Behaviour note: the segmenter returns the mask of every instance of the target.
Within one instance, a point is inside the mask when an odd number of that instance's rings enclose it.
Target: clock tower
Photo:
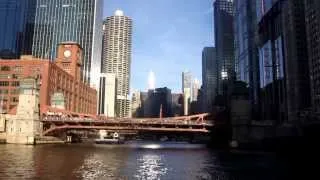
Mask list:
[[[82,61],[83,55],[82,53],[83,51],[81,47],[78,43],[74,42],[63,42],[58,45],[57,57],[56,61],[55,61],[58,66],[73,76],[75,79],[80,81],[81,79],[80,80],[82,73]]]

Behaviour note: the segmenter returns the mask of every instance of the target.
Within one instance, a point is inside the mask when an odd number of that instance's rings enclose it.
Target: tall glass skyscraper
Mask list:
[[[31,54],[31,50],[32,44],[34,20],[35,14],[35,8],[36,0],[1,0],[0,3],[0,58],[18,58],[22,54]]]
[[[254,116],[259,113],[259,78],[259,60],[258,45],[255,40],[256,40],[256,34],[258,25],[257,18],[257,7],[261,7],[261,2],[254,0],[234,0],[234,10],[235,14],[234,18],[235,48],[235,66],[236,76],[238,81],[242,81],[247,83],[249,90],[249,99],[251,103],[252,107],[252,111]]]
[[[33,44],[32,55],[39,58],[44,58],[53,60],[56,56],[57,45],[62,42],[71,41],[79,43],[82,47],[84,51],[83,75],[82,80],[85,82],[90,82],[90,75],[93,75],[95,79],[93,81],[97,86],[99,78],[98,75],[100,67],[101,57],[102,14],[103,0],[37,0],[36,6],[35,29],[35,35],[33,39]],[[96,74],[92,73],[96,71]]]
[[[128,117],[130,114],[130,101],[129,97],[130,79],[131,53],[131,41],[132,25],[132,21],[130,17],[125,16],[121,10],[117,10],[113,16],[107,17],[103,24],[103,48],[102,73],[110,73],[115,74],[116,80],[116,117]]]
[[[223,82],[231,83],[234,78],[234,73],[235,69],[234,62],[234,38],[233,23],[234,17],[233,4],[233,0],[216,0],[214,3],[214,13],[215,33],[216,55],[218,63],[218,70],[217,74],[218,78],[218,90],[219,94],[225,94],[227,90],[222,86]]]
[[[217,81],[217,67],[216,52],[216,48],[214,47],[205,47],[202,52],[202,82],[204,94],[205,105],[204,110],[209,113],[212,109],[213,102],[216,95]]]

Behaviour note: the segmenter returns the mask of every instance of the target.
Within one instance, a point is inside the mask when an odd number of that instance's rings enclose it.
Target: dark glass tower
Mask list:
[[[212,106],[216,95],[217,81],[217,69],[216,52],[216,48],[214,47],[205,47],[202,52],[202,77],[203,95],[205,102],[203,102],[204,104],[203,111],[208,112],[212,111]]]
[[[295,0],[280,0],[276,1],[269,1],[269,8],[268,12],[257,8],[257,11],[264,12],[259,22],[258,28],[259,40],[260,85],[261,91],[262,118],[269,120],[276,120],[279,124],[287,120],[292,121],[297,120],[298,114],[304,111],[310,107],[310,82],[307,47],[304,2]]]
[[[19,58],[23,54],[31,54],[33,33],[34,27],[35,8],[36,0],[1,0],[0,3],[0,58]]]
[[[317,112],[320,112],[320,33],[320,1],[316,0],[305,0],[305,12],[307,32],[308,49],[309,65],[310,69],[311,89],[311,95],[313,110]]]
[[[90,82],[90,76],[94,76],[94,82],[97,86],[99,76],[101,61],[102,15],[102,0],[37,0],[36,8],[35,27],[35,35],[33,41],[32,55],[36,57],[49,59],[53,60],[56,56],[57,45],[62,42],[71,41],[79,43],[84,50],[83,75],[82,79],[86,82]]]
[[[253,0],[235,0],[234,3],[235,18],[234,19],[235,43],[235,65],[236,77],[238,81],[243,81],[248,85],[249,91],[249,99],[251,103],[252,107],[253,116],[256,120],[259,113],[259,70],[258,47],[256,42],[257,22],[256,10],[257,2],[260,4],[259,1]]]
[[[218,90],[219,94],[225,94],[226,89],[222,87],[222,82],[232,82],[234,78],[234,70],[235,72],[234,63],[234,39],[233,22],[234,18],[233,5],[233,0],[216,0],[214,3],[214,14],[215,36],[216,52],[216,56],[218,64],[217,74],[218,80],[217,84],[218,86]]]

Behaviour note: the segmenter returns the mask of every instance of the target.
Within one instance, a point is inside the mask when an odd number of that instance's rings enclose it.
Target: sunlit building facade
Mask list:
[[[74,112],[90,114],[96,115],[97,105],[97,91],[81,81],[80,78],[82,62],[82,48],[76,43],[65,43],[59,45],[58,51],[58,55],[55,62],[45,59],[41,59],[30,56],[21,56],[21,59],[9,59],[11,60],[0,59],[0,108],[3,113],[15,114],[17,106],[19,102],[19,97],[20,81],[28,77],[39,78],[40,90],[40,109],[42,113],[46,112],[46,107],[53,105],[51,101],[54,95],[58,93],[63,95],[64,103],[63,109]]]
[[[116,111],[116,117],[128,117],[130,114],[130,97],[129,99],[130,80],[131,51],[132,22],[131,18],[124,15],[121,10],[117,10],[113,16],[108,17],[104,20],[103,27],[103,43],[102,60],[102,64],[101,73],[114,73],[116,77],[116,103],[115,107]]]
[[[102,14],[103,0],[67,0],[69,1],[61,0],[37,0],[36,7],[35,22],[35,26],[34,30],[35,34],[33,40],[32,55],[38,58],[42,58],[54,60],[57,52],[57,46],[60,42],[71,41],[79,43],[83,47],[84,53],[83,76],[81,78],[83,82],[90,83],[90,75],[94,74],[94,82],[97,86],[98,82],[101,58],[101,42]]]

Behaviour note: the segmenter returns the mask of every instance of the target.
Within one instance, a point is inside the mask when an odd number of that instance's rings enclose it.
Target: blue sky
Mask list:
[[[123,10],[125,15],[131,17],[133,21],[132,52],[131,73],[131,80],[130,85],[132,90],[146,90],[148,75],[150,70],[154,71],[156,80],[156,87],[168,87],[174,92],[181,92],[181,73],[185,70],[190,70],[196,78],[201,79],[201,55],[203,47],[213,45],[213,15],[212,0],[104,0],[104,9],[103,18],[113,15],[115,10],[119,9]]]

